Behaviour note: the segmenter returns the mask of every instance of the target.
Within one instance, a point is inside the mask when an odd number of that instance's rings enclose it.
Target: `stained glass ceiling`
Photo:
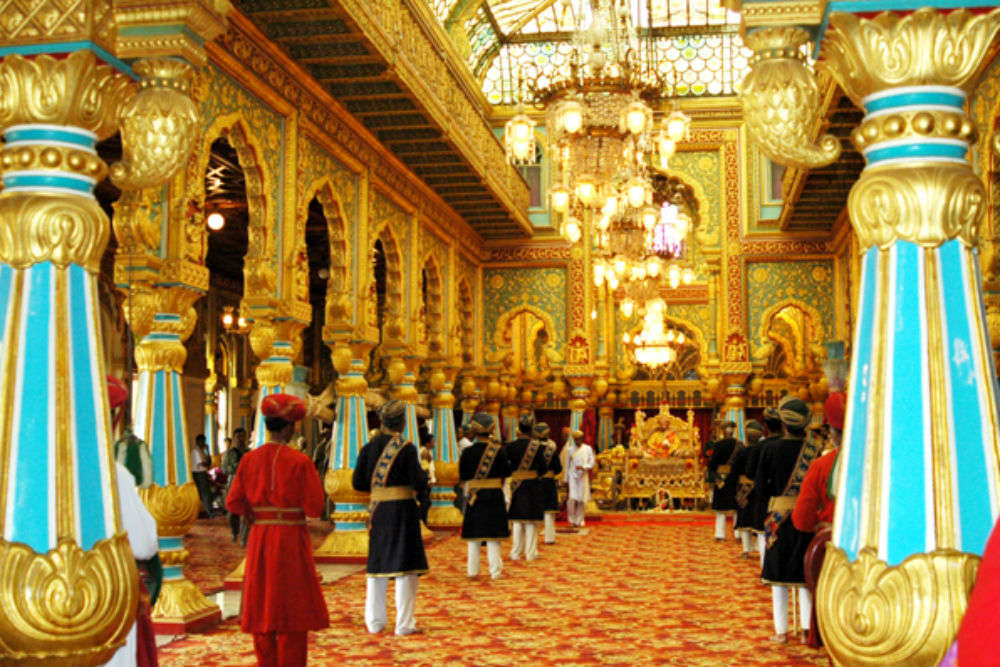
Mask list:
[[[493,105],[511,104],[516,101],[519,78],[543,85],[568,63],[572,27],[579,17],[584,25],[590,22],[591,0],[427,0],[437,17],[466,57],[469,67],[481,82],[488,101]],[[718,0],[628,0],[640,34],[652,35],[653,39],[645,43],[654,50],[652,57],[669,80],[678,82],[672,93],[681,96],[731,95],[737,92],[748,65],[749,50],[744,47],[737,33],[740,15],[726,10]]]

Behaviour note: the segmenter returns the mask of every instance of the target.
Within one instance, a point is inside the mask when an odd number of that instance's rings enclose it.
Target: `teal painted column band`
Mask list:
[[[348,531],[367,531],[367,527],[365,522],[344,521],[337,521],[335,516],[335,530],[339,532]],[[368,509],[367,505],[356,503],[337,503],[336,508],[336,513],[356,513],[363,512],[367,513]]]
[[[333,426],[331,446],[333,450],[330,462],[331,469],[354,469],[360,448],[367,442],[368,424],[364,396],[356,395],[338,396],[336,419]],[[356,381],[363,380],[365,363],[362,359],[352,359],[349,371],[344,377]]]
[[[458,450],[453,408],[439,406],[434,408],[433,421],[435,445],[435,459],[446,462],[458,462]]]
[[[116,532],[109,416],[107,408],[102,345],[95,315],[99,312],[96,277],[74,264],[62,270],[47,261],[19,270],[4,265],[0,270],[0,297],[4,301],[3,338],[5,354],[0,357],[0,374],[11,377],[13,396],[6,400],[11,410],[12,427],[7,448],[8,477],[4,480],[8,502],[3,538],[11,542],[22,542],[42,554],[58,545],[57,513],[58,489],[70,489],[66,501],[73,508],[73,534],[67,536],[85,549]],[[65,387],[66,405],[57,404],[56,385]],[[56,358],[61,354],[70,364],[57,370]],[[55,424],[62,424],[64,429],[57,433]]]

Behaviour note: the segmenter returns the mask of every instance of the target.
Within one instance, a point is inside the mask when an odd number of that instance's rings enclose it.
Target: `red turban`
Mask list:
[[[843,432],[844,426],[846,407],[846,394],[843,392],[833,392],[827,398],[824,405],[824,412],[825,420],[831,427]]]
[[[280,393],[266,396],[262,401],[261,406],[261,411],[264,417],[270,417],[283,419],[287,421],[293,422],[301,420],[306,416],[306,409],[305,404],[300,398],[288,394]]]
[[[124,382],[116,376],[107,375],[107,386],[110,408],[113,409],[118,407],[124,403],[128,398],[128,389]]]

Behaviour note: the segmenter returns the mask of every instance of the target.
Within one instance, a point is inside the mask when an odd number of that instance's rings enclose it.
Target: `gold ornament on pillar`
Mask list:
[[[824,166],[836,161],[842,150],[837,138],[829,134],[822,136],[815,145],[812,136],[819,121],[821,95],[814,73],[807,64],[802,48],[810,37],[804,29],[793,27],[773,27],[748,32],[744,37],[746,45],[755,52],[750,61],[751,70],[744,78],[741,95],[747,127],[751,137],[765,155],[780,164],[806,169]]]
[[[23,124],[41,123],[76,126],[94,132],[100,140],[114,134],[117,123],[117,111],[135,90],[129,79],[97,61],[91,52],[77,51],[60,60],[44,54],[31,59],[16,55],[5,56],[0,67],[4,90],[0,98],[0,128]],[[49,260],[61,269],[75,262],[96,274],[110,233],[108,219],[95,198],[11,191],[0,197],[0,261],[18,269]],[[4,171],[14,167],[53,170],[100,180],[108,172],[105,163],[96,155],[76,149],[46,146],[42,147],[4,147],[0,159]]]
[[[186,161],[191,152],[200,129],[198,108],[189,95],[193,70],[187,62],[164,58],[151,58],[138,61],[133,68],[140,75],[139,92],[131,98],[121,111],[121,130],[123,160],[111,168],[111,181],[124,191],[150,188],[167,181]]]
[[[824,45],[824,54],[834,78],[857,105],[868,95],[892,87],[932,84],[954,86],[968,90],[1000,26],[998,11],[977,15],[961,10],[945,14],[932,9],[922,9],[904,16],[884,12],[871,20],[837,12],[831,13],[831,30]],[[985,206],[985,189],[968,164],[929,161],[921,165],[882,166],[865,170],[851,191],[848,202],[849,214],[863,249],[875,245],[884,249],[900,238],[931,248],[956,237],[969,246],[978,244],[979,228]],[[917,136],[933,139],[975,141],[975,126],[964,112],[919,110],[889,114],[865,121],[851,136],[859,150],[873,142]]]

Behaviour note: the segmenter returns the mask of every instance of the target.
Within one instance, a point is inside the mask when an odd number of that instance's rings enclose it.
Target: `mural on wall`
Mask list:
[[[702,207],[708,209],[699,211],[700,220],[695,247],[715,247],[719,246],[722,215],[722,205],[724,197],[724,180],[721,170],[720,154],[718,150],[707,150],[703,151],[679,151],[670,160],[670,168],[669,173],[678,175],[696,188],[702,201]]]
[[[835,329],[835,291],[832,259],[795,261],[747,263],[748,284],[747,289],[747,300],[749,311],[749,327],[752,355],[755,361],[763,361],[761,348],[767,341],[766,333],[761,329],[765,319],[770,320],[776,307],[785,302],[800,304],[818,315],[819,321],[813,324],[813,330],[822,332],[824,337],[829,337]],[[821,340],[817,343],[822,344],[826,340]]]
[[[562,356],[567,334],[567,269],[563,267],[526,268],[488,268],[483,270],[483,327],[484,357],[488,363],[500,363],[502,357],[510,351],[516,343],[521,351],[538,346],[538,350],[551,350]],[[518,318],[522,311],[533,313],[531,317]],[[541,329],[535,320],[543,321],[545,332],[540,336]]]

